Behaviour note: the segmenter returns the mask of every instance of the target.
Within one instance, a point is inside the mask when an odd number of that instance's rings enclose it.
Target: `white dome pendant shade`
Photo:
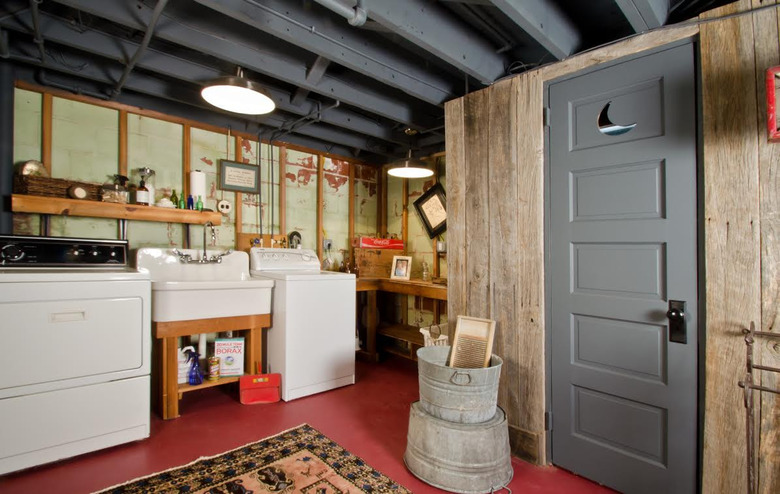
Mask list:
[[[208,83],[201,91],[201,95],[205,101],[218,108],[231,112],[252,115],[268,114],[275,109],[275,104],[266,90],[258,84],[243,77],[243,71],[239,67],[237,76],[230,76],[219,78]]]
[[[420,160],[412,157],[412,151],[410,147],[406,158],[392,163],[391,167],[387,172],[390,176],[402,178],[424,178],[434,175],[434,171],[423,162]]]

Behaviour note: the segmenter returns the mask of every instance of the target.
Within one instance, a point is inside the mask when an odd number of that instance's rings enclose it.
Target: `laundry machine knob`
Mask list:
[[[14,244],[7,244],[2,247],[2,250],[0,250],[0,258],[4,261],[10,261],[12,262],[20,260],[24,257],[25,253],[18,245]]]

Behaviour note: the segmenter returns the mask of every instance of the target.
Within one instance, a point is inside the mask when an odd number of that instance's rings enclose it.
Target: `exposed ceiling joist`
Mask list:
[[[300,3],[283,0],[194,0],[198,3],[289,43],[294,44],[320,56],[324,56],[358,73],[371,77],[385,85],[396,88],[431,104],[438,105],[455,96],[451,83],[436,73],[421,69],[421,59],[413,59],[394,49],[393,45],[371,37],[346,23],[334,23],[331,18],[321,15],[321,11],[310,8],[303,8]]]
[[[552,2],[541,0],[491,0],[493,4],[531,36],[553,55],[558,59],[562,59],[574,53],[578,49],[581,42],[579,32],[571,21]]]
[[[466,25],[447,10],[433,3],[422,0],[362,0],[362,4],[369,17],[411,42],[486,85],[503,76],[505,72],[505,60],[485,39],[471,31]]]
[[[66,27],[67,25],[48,15],[43,13],[41,25],[44,39],[68,46],[118,62],[124,62],[130,53],[134,53],[138,45],[127,41],[119,42],[107,35],[93,31],[77,31]],[[190,82],[194,80],[210,80],[218,77],[222,74],[215,69],[183,60],[167,54],[148,49],[138,66],[147,70],[162,74],[174,79]],[[341,109],[334,109],[321,115],[323,122],[366,134],[375,138],[400,143],[405,142],[400,136],[388,130],[377,122],[361,115]],[[307,115],[318,110],[317,102],[307,101],[299,106],[291,105],[289,93],[274,88],[266,87],[279,109],[298,115]],[[23,32],[29,31],[31,20],[28,12],[12,18],[3,19],[0,23],[1,27]],[[75,63],[84,70],[90,67],[88,61]],[[113,85],[116,80],[106,82]]]
[[[425,120],[425,113],[411,103],[394,98],[379,88],[358,87],[343,80],[325,75],[318,84],[309,84],[306,80],[306,65],[292,55],[281,52],[270,46],[250,45],[250,34],[226,30],[206,16],[192,16],[175,18],[166,11],[155,32],[157,37],[201,52],[303,88],[331,99],[335,99],[406,125],[427,126],[433,122]],[[124,0],[57,0],[58,2],[110,20],[119,24],[143,31],[151,17],[152,9],[139,2],[128,2]]]
[[[365,163],[383,163],[404,156],[410,145],[418,154],[443,151],[444,108],[442,103],[508,76],[643,31],[689,18],[735,0],[411,0],[52,0],[0,0],[0,54],[21,77],[32,77],[44,86],[148,108],[207,123],[267,136],[287,132],[279,139],[331,153],[358,156]],[[222,112],[206,104],[199,95],[203,83],[235,73],[240,67],[247,78],[267,88],[277,108],[270,115],[254,116]],[[411,141],[402,131],[408,127],[420,131]],[[32,18],[40,18],[37,32]],[[163,12],[155,23],[154,11]]]
[[[306,75],[306,80],[311,84],[317,84],[324,74],[331,62],[326,57],[318,56],[314,63],[308,69]],[[298,106],[303,103],[308,96],[309,92],[308,90],[302,88],[298,88],[290,101],[293,105]]]
[[[648,30],[657,28],[665,24],[669,14],[670,7],[669,0],[615,0],[615,1],[631,25],[635,32],[643,32]]]
[[[40,64],[38,68],[55,70],[68,77],[63,78],[40,72],[33,76],[36,82],[69,90],[76,93],[100,97],[100,91],[113,85],[122,75],[123,67],[119,64],[97,68],[88,59],[73,53],[67,53],[66,57],[71,68],[64,66],[53,67],[49,64]],[[192,105],[192,100],[197,98],[198,92],[196,88],[188,88],[176,83],[167,83],[159,79],[136,72],[129,73],[125,85],[128,90],[174,102]],[[356,134],[343,134],[325,126],[308,125],[297,129],[297,133],[328,143],[332,143],[348,149],[359,149],[368,151],[374,154],[389,154],[388,150],[376,142]],[[288,126],[290,122],[281,113],[253,119],[263,130],[263,138],[269,138],[275,132]],[[32,57],[37,53],[37,48],[33,43],[20,42],[15,44],[15,50],[10,53],[11,59],[15,56]],[[98,87],[85,86],[74,81],[74,77],[99,83]],[[201,111],[214,111],[208,104],[196,105]]]
[[[47,14],[41,14],[40,23],[41,34],[45,42],[53,42],[67,46],[123,64],[131,54],[137,51],[138,45],[127,41],[118,41],[105,34],[90,30],[81,31],[72,29],[58,19]],[[180,59],[148,48],[139,63],[138,67],[184,81],[207,80],[219,77],[221,73],[217,70]],[[306,134],[316,137],[320,134],[325,141],[335,142],[351,147],[360,147],[377,153],[377,142],[367,140],[358,134],[344,134],[340,138],[335,131],[314,131],[310,129]],[[271,89],[269,91],[280,109],[303,115],[316,113],[319,109],[317,105],[311,102],[303,107],[296,107],[289,102],[290,94]],[[1,27],[21,32],[31,32],[32,20],[29,11],[18,15],[0,20]],[[271,114],[258,119],[271,127],[281,127],[287,122]],[[159,97],[170,98],[170,92],[156,92],[145,89],[147,85],[141,87],[126,83],[126,87]],[[87,76],[86,70],[91,68],[88,60],[80,61],[69,60],[64,66],[80,67],[78,71]],[[400,140],[386,129],[374,123],[374,127],[385,140]],[[113,75],[114,79],[105,80],[107,85],[113,86],[123,73],[121,68]],[[345,123],[350,123],[352,118],[365,118],[355,114],[341,115]],[[322,121],[327,122],[330,116],[328,111],[319,115]],[[139,78],[137,73],[130,73],[136,82]],[[333,109],[332,112],[338,113],[338,109]]]

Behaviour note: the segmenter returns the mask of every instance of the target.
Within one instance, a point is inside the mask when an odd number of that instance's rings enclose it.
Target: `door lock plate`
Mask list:
[[[669,309],[666,314],[666,315],[669,320],[669,341],[678,343],[687,344],[686,304],[686,301],[673,300],[669,300]]]

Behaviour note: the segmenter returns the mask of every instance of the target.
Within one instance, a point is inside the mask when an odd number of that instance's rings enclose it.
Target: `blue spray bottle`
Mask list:
[[[203,378],[201,370],[199,364],[199,355],[196,351],[189,350],[185,353],[187,353],[188,359],[187,361],[191,363],[190,369],[188,373],[188,383],[191,385],[199,385],[203,383]]]

